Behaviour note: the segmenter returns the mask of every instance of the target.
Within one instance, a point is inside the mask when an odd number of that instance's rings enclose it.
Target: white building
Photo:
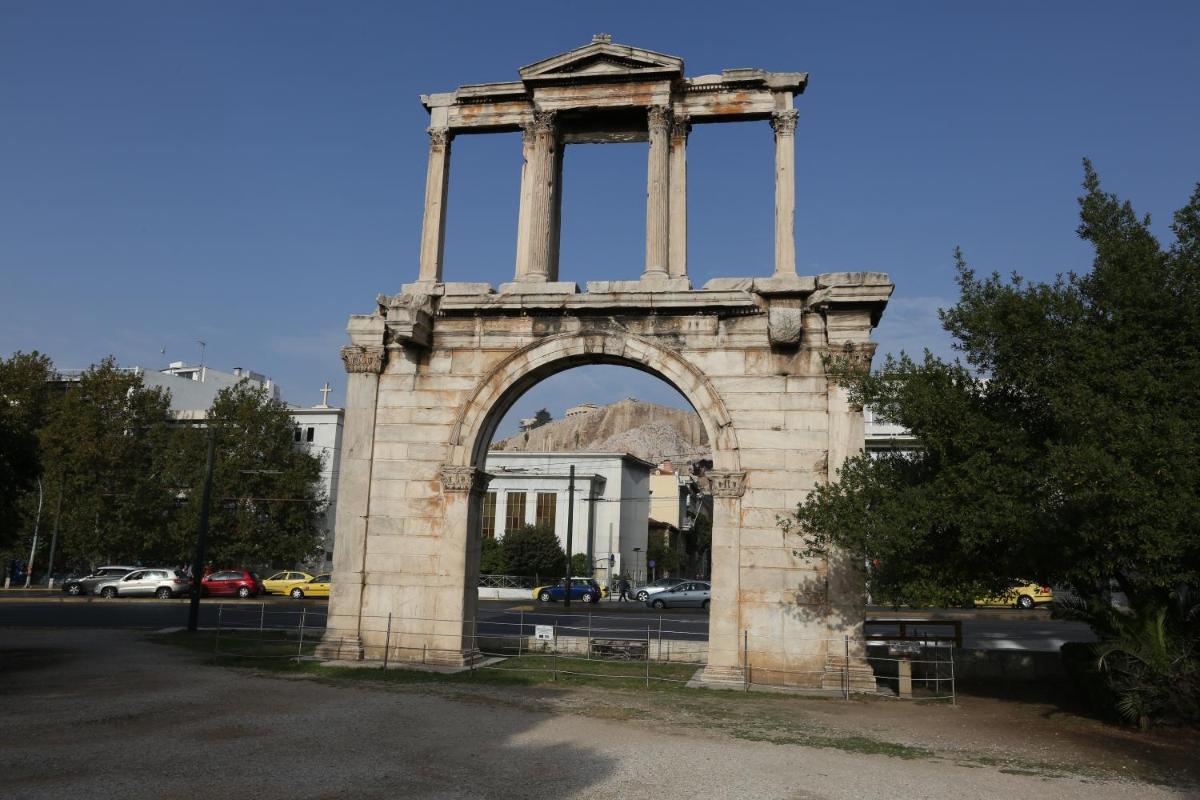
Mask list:
[[[863,409],[864,417],[865,450],[869,453],[874,454],[889,451],[911,451],[919,449],[920,441],[909,431],[900,425],[881,419],[872,407],[867,406]]]
[[[324,403],[310,408],[295,408],[290,412],[295,426],[293,435],[296,446],[321,459],[320,483],[328,503],[324,512],[322,524],[324,559],[316,568],[326,570],[331,569],[334,550],[337,490],[344,415],[344,409],[330,406]]]
[[[572,553],[591,553],[597,579],[604,581],[614,574],[645,575],[650,494],[649,479],[653,464],[624,453],[557,452],[551,453],[493,451],[487,456],[486,471],[493,476],[483,502],[481,522],[483,536],[502,538],[506,531],[528,524],[552,527],[566,550],[569,472],[571,465],[575,466],[575,493]]]

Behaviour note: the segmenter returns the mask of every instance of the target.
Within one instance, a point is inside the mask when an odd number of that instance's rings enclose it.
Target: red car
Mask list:
[[[256,596],[265,592],[259,575],[249,570],[225,570],[216,572],[202,578],[201,585],[202,594],[216,596],[236,596],[240,598],[247,598]]]

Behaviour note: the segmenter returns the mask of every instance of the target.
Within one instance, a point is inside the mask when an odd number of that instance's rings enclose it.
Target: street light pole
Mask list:
[[[39,492],[39,499],[35,521],[35,525],[29,561],[27,567],[25,586],[26,590],[31,586],[40,522],[40,518],[43,502],[43,491],[42,482],[39,477],[37,481]]]
[[[56,506],[55,518],[49,555],[47,568],[48,580],[48,588],[53,588],[53,565],[55,554],[60,522],[64,488],[66,474],[64,469],[60,474],[60,483],[58,496]]]
[[[572,463],[569,470],[568,503],[566,549],[567,558],[566,573],[566,583],[564,593],[564,607],[569,608],[570,604],[571,579],[572,575],[571,560],[572,551],[574,494],[575,486],[575,467]]]
[[[195,633],[198,628],[201,586],[205,557],[206,538],[208,533],[215,444],[215,430],[210,423],[207,429],[207,449],[205,475],[202,493],[200,516],[192,578],[188,623],[188,633]]]

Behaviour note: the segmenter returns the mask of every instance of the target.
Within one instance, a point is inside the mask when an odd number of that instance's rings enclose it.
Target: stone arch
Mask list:
[[[577,366],[603,364],[626,366],[644,371],[667,382],[687,399],[701,419],[712,447],[715,469],[736,471],[741,467],[735,427],[720,395],[705,375],[678,352],[643,337],[623,331],[565,333],[548,337],[520,348],[491,369],[479,382],[461,408],[452,429],[450,443],[453,447],[452,464],[461,467],[484,467],[488,446],[501,419],[524,392],[547,377]]]

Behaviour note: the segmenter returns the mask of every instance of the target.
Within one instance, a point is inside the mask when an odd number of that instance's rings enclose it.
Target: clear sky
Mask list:
[[[451,90],[460,84],[516,79],[517,67],[612,33],[614,41],[681,56],[689,76],[744,66],[811,73],[797,131],[797,234],[799,271],[873,270],[890,273],[898,288],[876,336],[882,351],[950,351],[935,311],[954,300],[952,249],[960,244],[974,267],[1042,278],[1089,267],[1089,252],[1074,235],[1081,157],[1092,157],[1105,184],[1151,214],[1161,235],[1200,177],[1199,3],[1191,2],[628,3],[82,2],[0,0],[0,352],[42,349],[61,367],[83,367],[110,353],[129,366],[199,359],[198,339],[207,342],[206,362],[218,368],[246,367],[275,377],[290,403],[314,404],[326,379],[340,401],[345,380],[337,353],[348,314],[370,312],[376,294],[415,279],[428,137],[418,94]],[[772,261],[772,135],[766,122],[696,127],[689,143],[689,268],[697,286],[714,276],[770,274]],[[571,147],[566,162],[562,278],[577,281],[637,277],[643,264],[645,144]],[[521,151],[513,134],[456,139],[451,173],[446,278],[501,283],[512,275]],[[665,401],[671,391],[632,371],[593,369],[540,384],[515,407],[514,414],[629,396]]]

